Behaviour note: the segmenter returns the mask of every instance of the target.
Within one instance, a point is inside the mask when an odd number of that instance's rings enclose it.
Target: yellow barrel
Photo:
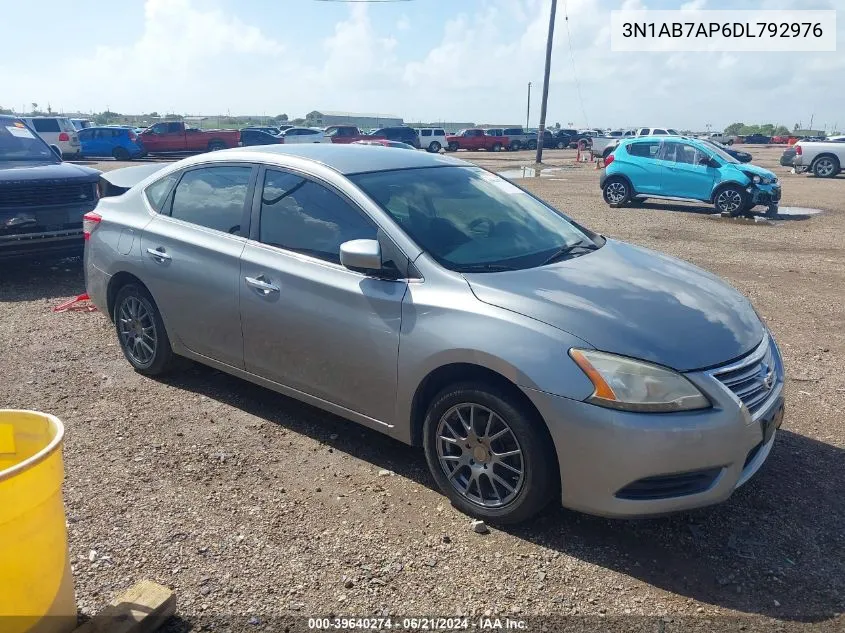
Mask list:
[[[61,449],[64,432],[63,423],[54,416],[33,411],[17,410],[0,410],[0,629],[4,633],[63,633],[74,630],[76,623],[76,604],[68,551],[67,535],[62,495],[63,466]]]

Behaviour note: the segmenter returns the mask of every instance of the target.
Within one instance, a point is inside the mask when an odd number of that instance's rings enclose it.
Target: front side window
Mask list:
[[[196,169],[186,172],[176,187],[171,212],[172,217],[204,227],[232,234],[240,235],[248,186],[252,168],[236,166],[221,166]]]
[[[430,168],[397,170],[353,175],[349,178],[387,212],[414,241],[444,267],[461,272],[488,272],[496,270],[529,268],[542,265],[566,246],[596,248],[596,243],[561,214],[501,177],[476,167],[434,167]]]
[[[265,244],[300,253],[338,264],[340,263],[340,245],[344,242],[357,239],[376,239],[377,226],[358,209],[330,189],[295,174],[267,169],[263,185],[259,226],[259,241]]]
[[[157,123],[149,128],[152,133],[158,134],[162,134],[166,133],[167,129],[167,123]]]

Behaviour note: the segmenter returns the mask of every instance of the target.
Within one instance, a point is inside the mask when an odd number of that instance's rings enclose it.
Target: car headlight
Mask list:
[[[759,184],[762,180],[760,176],[756,174],[750,172],[744,171],[743,173],[755,184]]]
[[[586,400],[596,405],[629,411],[656,412],[684,411],[707,408],[711,406],[709,401],[687,378],[672,370],[642,361],[603,352],[573,348],[568,353],[594,385],[596,391]]]

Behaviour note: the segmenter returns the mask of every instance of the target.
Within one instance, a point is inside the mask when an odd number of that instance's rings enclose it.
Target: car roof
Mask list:
[[[322,164],[344,175],[366,172],[445,166],[465,166],[469,163],[447,156],[419,151],[396,152],[394,148],[380,146],[347,144],[309,143],[310,144],[254,146],[218,151],[213,154],[215,159],[225,160],[227,155],[254,154],[272,159],[282,156],[294,156]]]

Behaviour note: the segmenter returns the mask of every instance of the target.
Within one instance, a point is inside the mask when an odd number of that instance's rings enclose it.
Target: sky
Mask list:
[[[410,0],[374,3],[307,0],[110,0],[38,0],[38,14],[56,19],[34,19],[28,2],[3,2],[0,23],[0,106],[20,110],[34,102],[57,111],[143,113],[289,115],[292,119],[313,110],[392,113],[410,121],[458,121],[515,124],[525,123],[528,82],[532,82],[531,126],[538,122],[550,0]],[[815,128],[845,128],[845,0],[559,0],[552,61],[547,124],[580,127],[656,126],[698,130],[719,129],[735,121],[808,126],[812,115]],[[684,6],[709,9],[838,9],[838,51],[821,53],[619,53],[610,51],[610,10],[622,8],[676,9]]]

